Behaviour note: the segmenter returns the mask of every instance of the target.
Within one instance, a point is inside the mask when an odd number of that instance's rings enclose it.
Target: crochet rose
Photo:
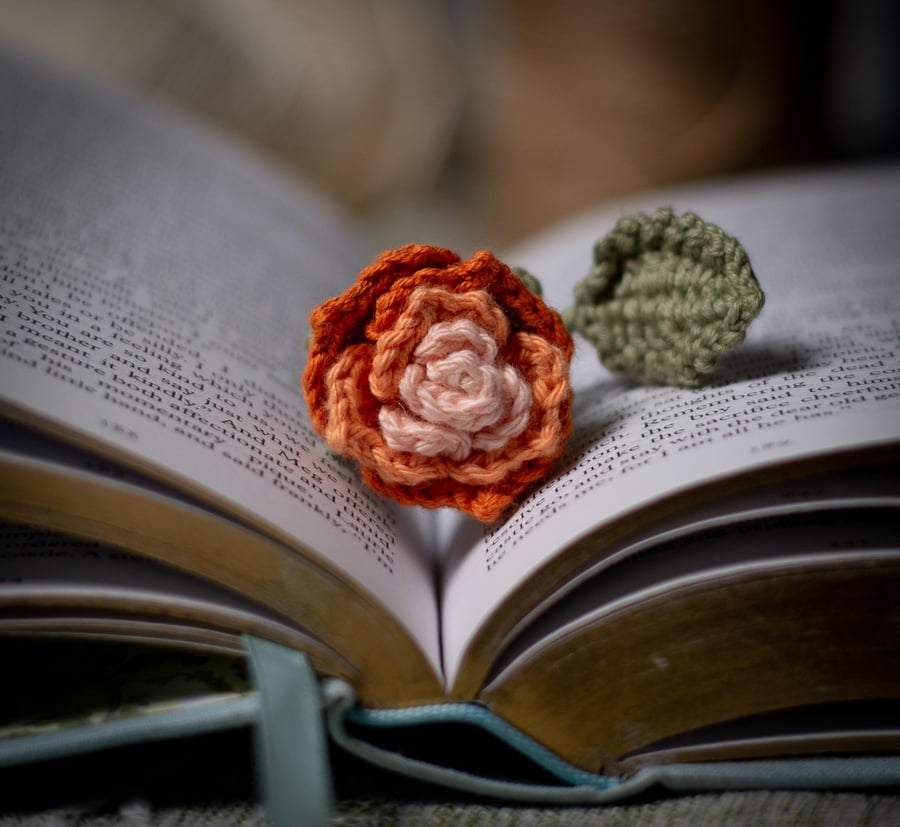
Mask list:
[[[311,314],[312,337],[302,382],[313,425],[334,452],[357,461],[366,482],[378,492],[406,504],[456,507],[485,522],[495,520],[518,495],[543,476],[562,451],[571,431],[571,392],[567,375],[574,344],[559,315],[544,304],[508,267],[485,251],[464,262],[450,250],[426,245],[409,245],[382,253],[344,294],[322,304]]]

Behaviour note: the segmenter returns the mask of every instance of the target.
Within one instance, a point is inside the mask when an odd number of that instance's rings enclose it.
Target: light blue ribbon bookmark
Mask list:
[[[322,714],[322,705],[317,678],[304,655],[282,646],[247,635],[246,640],[253,676],[260,693],[260,711],[256,740],[259,779],[271,823],[276,827],[317,827],[329,824],[333,803],[332,788]]]
[[[315,675],[302,653],[248,636],[247,645],[260,698],[258,748],[261,785],[274,827],[328,825],[332,806],[332,793],[325,737],[325,719],[332,739],[347,751],[368,762],[409,777],[476,795],[512,801],[551,804],[603,804],[623,801],[654,788],[673,792],[754,789],[843,789],[900,787],[900,756],[871,756],[782,760],[730,761],[648,767],[625,779],[595,775],[566,764],[486,710],[466,704],[446,704],[402,710],[359,710],[352,687],[344,681],[331,679],[321,689]],[[346,730],[350,720],[364,728],[401,727],[429,723],[458,723],[478,726],[512,747],[564,782],[559,787],[498,780],[428,763],[377,746]]]
[[[628,779],[595,775],[567,764],[486,710],[461,703],[392,710],[359,710],[352,687],[344,681],[331,679],[322,687],[331,739],[357,757],[400,774],[471,794],[510,801],[562,805],[606,804],[625,801],[649,790],[679,792],[767,789],[804,790],[886,788],[900,788],[900,755],[715,762],[644,767]],[[566,783],[561,786],[545,786],[485,778],[458,770],[430,764],[378,747],[347,731],[347,721],[375,728],[442,722],[466,723],[484,729]]]

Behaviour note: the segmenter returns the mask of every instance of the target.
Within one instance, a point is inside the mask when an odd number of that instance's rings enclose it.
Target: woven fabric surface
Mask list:
[[[457,803],[426,803],[383,800],[358,800],[339,802],[331,822],[336,827],[374,827],[382,825],[405,827],[561,827],[691,827],[706,825],[794,827],[886,827],[900,824],[900,795],[847,793],[769,792],[734,792],[681,797],[645,803],[588,808],[543,808]],[[0,827],[139,827],[260,827],[269,823],[261,805],[237,804],[178,807],[156,809],[144,803],[135,803],[103,815],[91,815],[64,809],[0,816]]]

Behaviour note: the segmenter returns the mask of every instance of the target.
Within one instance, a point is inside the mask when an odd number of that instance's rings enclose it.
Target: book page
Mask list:
[[[900,440],[900,264],[900,243],[895,224],[900,212],[900,168],[857,173],[775,179],[672,194],[673,200],[655,200],[644,209],[671,202],[677,211],[692,210],[726,228],[745,244],[768,301],[741,348],[727,356],[707,387],[691,391],[660,387],[641,387],[628,378],[613,377],[600,366],[590,348],[581,341],[573,375],[576,388],[575,429],[561,472],[529,497],[509,519],[486,530],[473,526],[460,530],[448,564],[443,593],[446,666],[452,682],[465,651],[488,618],[515,589],[528,581],[531,600],[538,604],[551,590],[539,576],[564,548],[594,530],[668,495],[753,469],[833,451],[874,446]],[[564,307],[572,284],[588,270],[592,243],[611,227],[617,216],[606,213],[588,217],[522,252],[515,262],[543,277],[549,301]]]
[[[883,551],[900,552],[896,528],[900,519],[900,495],[870,503],[865,500],[841,500],[804,507],[764,510],[732,516],[730,520],[708,520],[685,531],[668,531],[655,542],[644,543],[615,555],[602,572],[582,583],[562,601],[544,612],[532,626],[524,629],[507,648],[494,668],[498,674],[518,659],[538,658],[541,650],[563,639],[572,629],[585,628],[616,612],[621,606],[638,604],[649,595],[663,593],[675,583],[719,577],[720,573],[742,566],[753,568],[781,562],[800,555]]]
[[[440,660],[431,562],[414,522],[360,485],[354,472],[331,459],[309,426],[299,386],[309,310],[351,281],[363,260],[345,224],[315,194],[284,185],[273,173],[231,147],[166,113],[125,102],[108,93],[90,91],[16,58],[1,57],[0,68],[0,391],[4,408],[13,417],[91,447],[215,506],[281,541],[314,549],[324,564],[396,613],[437,669]]]
[[[828,514],[840,510],[845,514],[856,512],[863,515],[862,520],[872,522],[878,510],[891,509],[900,512],[900,465],[881,468],[862,468],[777,481],[772,484],[707,501],[653,523],[620,541],[611,543],[589,565],[567,580],[541,603],[520,617],[510,634],[504,657],[550,635],[560,626],[588,612],[599,610],[603,597],[593,586],[607,587],[607,569],[634,558],[641,558],[640,567],[648,581],[659,580],[661,571],[672,565],[692,566],[691,553],[677,550],[677,560],[671,561],[655,553],[662,547],[673,548],[682,541],[686,550],[696,544],[705,532],[721,543],[723,555],[731,552],[723,547],[732,541],[724,539],[732,532],[739,536],[748,524],[769,519],[781,519],[803,523],[813,514]]]
[[[131,616],[141,622],[132,624],[143,639],[149,637],[157,625],[163,629],[180,624],[188,641],[193,630],[199,641],[223,635],[231,638],[231,651],[241,655],[245,652],[240,636],[249,630],[312,652],[314,656],[325,651],[323,646],[271,611],[236,594],[143,557],[93,541],[67,537],[42,528],[0,521],[0,632],[52,630],[59,634],[92,628],[95,635],[128,636],[128,622],[122,620]]]

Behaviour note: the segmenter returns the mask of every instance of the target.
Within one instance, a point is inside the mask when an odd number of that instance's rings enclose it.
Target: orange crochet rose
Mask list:
[[[574,344],[559,315],[536,297],[508,267],[485,251],[464,262],[450,250],[426,245],[409,245],[382,253],[344,294],[322,304],[311,315],[313,334],[302,382],[313,426],[335,452],[358,462],[365,481],[378,492],[406,504],[456,507],[486,522],[496,519],[515,498],[544,475],[562,451],[571,432],[571,392],[567,375]]]

